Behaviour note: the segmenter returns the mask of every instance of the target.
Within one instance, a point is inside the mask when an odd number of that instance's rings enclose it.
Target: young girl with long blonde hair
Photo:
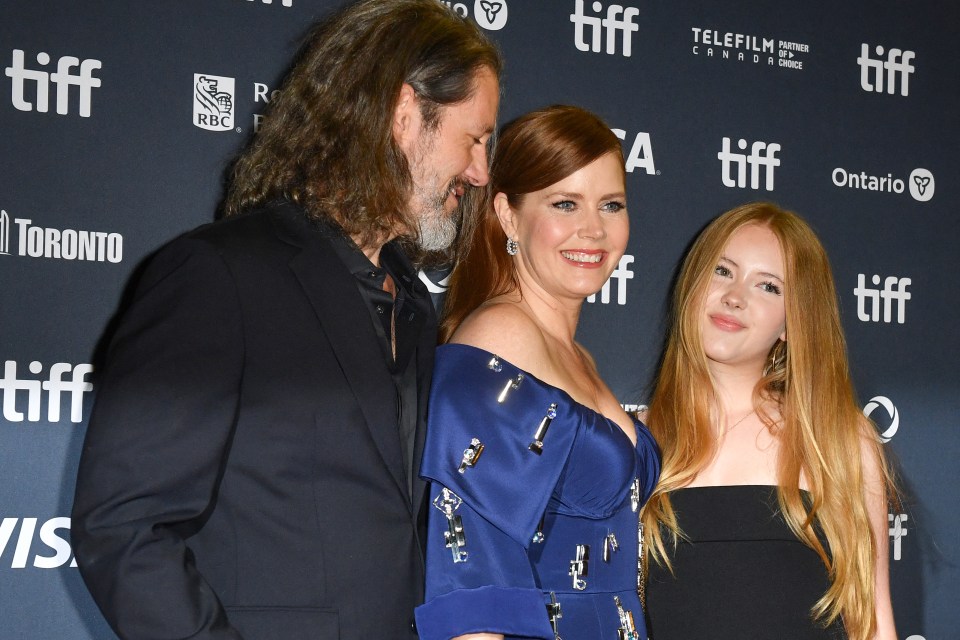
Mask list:
[[[849,638],[857,640],[896,638],[889,590],[887,509],[893,486],[878,438],[856,402],[850,378],[836,294],[826,253],[810,227],[798,216],[767,203],[753,203],[730,210],[706,226],[686,257],[674,291],[672,327],[647,421],[663,452],[662,477],[644,512],[649,619],[654,640],[710,638]]]

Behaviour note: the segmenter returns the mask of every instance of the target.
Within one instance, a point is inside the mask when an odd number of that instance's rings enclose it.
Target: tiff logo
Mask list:
[[[49,85],[51,81],[56,85],[56,112],[61,115],[68,115],[69,109],[70,86],[77,86],[79,90],[79,116],[90,118],[92,89],[101,86],[101,80],[93,76],[94,71],[103,67],[101,61],[93,59],[82,60],[72,56],[64,56],[58,59],[56,72],[51,73],[44,70],[26,69],[23,50],[14,49],[11,66],[5,68],[5,75],[11,78],[12,91],[11,98],[13,106],[20,111],[32,111],[35,106],[37,112],[46,113],[49,108]],[[25,85],[28,80],[36,84],[34,103],[27,100]],[[51,57],[45,52],[39,52],[36,57],[37,62],[42,68],[50,63]],[[79,67],[77,74],[71,72],[75,67]]]
[[[575,13],[570,15],[570,19],[575,25],[575,43],[578,50],[585,52],[601,52],[601,30],[606,29],[606,53],[612,55],[616,53],[617,34],[622,31],[622,42],[623,56],[630,57],[632,48],[632,33],[639,31],[639,25],[632,20],[639,15],[639,9],[632,7],[626,7],[616,4],[612,4],[607,7],[606,18],[584,15],[584,0],[576,0]],[[594,12],[600,13],[603,8],[603,3],[596,1],[591,4]],[[585,37],[585,33],[589,31],[589,43]]]
[[[896,301],[897,313],[897,323],[904,324],[906,301],[911,299],[911,293],[905,289],[911,284],[911,278],[899,278],[895,276],[885,277],[883,290],[866,288],[865,274],[858,274],[858,283],[853,292],[857,298],[857,313],[859,321],[870,322],[880,322],[880,307],[883,306],[883,323],[890,323],[892,317],[893,301]],[[873,275],[871,280],[874,285],[880,285],[880,275]],[[870,300],[870,310],[866,309],[866,301]]]
[[[750,176],[749,189],[760,189],[760,177],[761,167],[765,167],[764,178],[764,189],[768,191],[774,191],[774,169],[781,164],[780,159],[776,157],[777,152],[781,150],[781,145],[777,143],[767,143],[760,141],[752,142],[750,154],[731,152],[731,139],[724,136],[722,149],[717,156],[722,162],[721,176],[724,186],[728,187],[747,188],[747,166],[750,165]],[[747,151],[747,140],[740,138],[736,146],[742,151]],[[735,176],[732,167],[736,167]]]
[[[601,304],[610,304],[610,298],[611,282],[617,280],[617,305],[626,305],[626,281],[634,278],[634,272],[627,267],[634,262],[634,256],[630,255],[623,255],[620,260],[616,268],[603,286],[600,292],[600,300]],[[596,294],[587,297],[586,301],[592,303],[596,301]]]
[[[85,379],[94,370],[91,364],[79,364],[75,366],[68,363],[56,363],[51,366],[47,380],[18,379],[17,361],[9,360],[5,362],[3,376],[0,380],[0,389],[3,393],[2,411],[4,419],[10,422],[23,422],[25,415],[17,406],[18,393],[25,392],[27,402],[26,421],[39,423],[42,391],[47,391],[47,421],[54,424],[60,422],[61,406],[61,394],[68,393],[70,397],[70,421],[76,424],[83,421],[83,394],[92,391],[94,385]],[[43,371],[43,365],[37,361],[29,363],[29,371],[36,376]],[[70,374],[69,379],[64,379],[64,374]]]
[[[893,559],[897,561],[901,560],[901,541],[903,537],[907,536],[908,531],[904,524],[909,519],[907,514],[891,514],[888,514],[888,521],[891,525],[888,532],[893,542]]]
[[[0,557],[6,551],[19,521],[20,529],[11,559],[11,569],[22,569],[26,568],[34,543],[35,537],[39,537],[39,542],[53,552],[52,556],[34,552],[32,567],[50,569],[61,567],[69,563],[69,567],[77,567],[76,559],[71,560],[72,550],[68,539],[57,531],[63,529],[69,530],[72,522],[68,517],[57,517],[44,521],[40,527],[38,536],[35,534],[39,518],[31,517],[20,518],[14,517],[4,517],[0,523]]]
[[[870,58],[869,44],[863,43],[861,47],[861,54],[857,61],[861,69],[861,86],[864,91],[882,93],[884,89],[884,76],[886,76],[886,92],[891,95],[895,94],[897,75],[903,80],[900,84],[900,96],[908,96],[909,76],[916,70],[909,62],[915,59],[915,52],[892,48],[888,51],[886,60]],[[876,46],[875,51],[878,56],[882,56],[884,52],[883,46]]]

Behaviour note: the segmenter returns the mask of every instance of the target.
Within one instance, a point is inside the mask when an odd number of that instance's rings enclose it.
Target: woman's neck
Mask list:
[[[753,409],[754,393],[757,384],[762,376],[762,368],[715,363],[711,363],[710,370],[714,385],[714,390],[719,412],[723,415],[730,416],[742,415]]]

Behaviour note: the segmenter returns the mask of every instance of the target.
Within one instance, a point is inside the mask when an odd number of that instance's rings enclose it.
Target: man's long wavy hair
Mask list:
[[[851,640],[865,640],[875,633],[875,575],[877,542],[873,537],[865,495],[864,452],[880,461],[889,499],[895,499],[891,477],[879,440],[859,409],[850,377],[835,288],[826,252],[810,227],[796,215],[767,203],[751,203],[726,212],[707,226],[692,247],[683,264],[674,292],[672,325],[648,418],[649,425],[663,452],[662,476],[643,513],[647,556],[670,568],[668,545],[675,546],[682,534],[670,500],[670,492],[688,485],[715,455],[717,443],[712,419],[717,400],[702,341],[700,324],[706,295],[718,259],[734,231],[750,224],[770,229],[778,239],[784,257],[785,281],[786,342],[779,341],[771,348],[768,364],[754,391],[754,404],[765,423],[780,439],[777,492],[780,508],[791,530],[820,556],[828,571],[831,585],[811,610],[812,617],[826,627],[840,616]],[[776,424],[759,410],[762,401],[775,402],[782,420]],[[801,473],[809,484],[809,502],[805,502],[800,489]],[[817,536],[822,531],[826,545]]]
[[[545,188],[560,181],[604,155],[614,153],[623,167],[623,156],[620,141],[599,117],[581,108],[562,105],[556,105],[523,115],[505,127],[499,137],[491,166],[489,196],[477,224],[463,240],[464,248],[452,272],[440,327],[440,342],[446,343],[466,317],[487,300],[519,289],[513,258],[505,252],[506,237],[493,206],[492,196],[504,192],[511,207],[515,209],[521,206],[525,195]]]
[[[408,208],[412,185],[409,163],[393,136],[393,116],[401,88],[405,82],[415,90],[427,128],[438,126],[441,106],[461,103],[472,97],[477,72],[486,67],[499,78],[502,65],[498,50],[476,27],[437,0],[364,0],[339,11],[312,29],[277,97],[272,100],[264,122],[252,144],[236,161],[223,211],[228,216],[272,200],[287,199],[301,204],[312,217],[331,217],[362,246],[374,245],[397,233],[415,241],[419,229]]]

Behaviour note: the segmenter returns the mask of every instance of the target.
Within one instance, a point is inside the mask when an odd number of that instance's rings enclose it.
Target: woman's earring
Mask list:
[[[513,256],[517,255],[519,249],[519,245],[517,241],[511,238],[507,238],[506,245],[506,251],[508,255]]]

